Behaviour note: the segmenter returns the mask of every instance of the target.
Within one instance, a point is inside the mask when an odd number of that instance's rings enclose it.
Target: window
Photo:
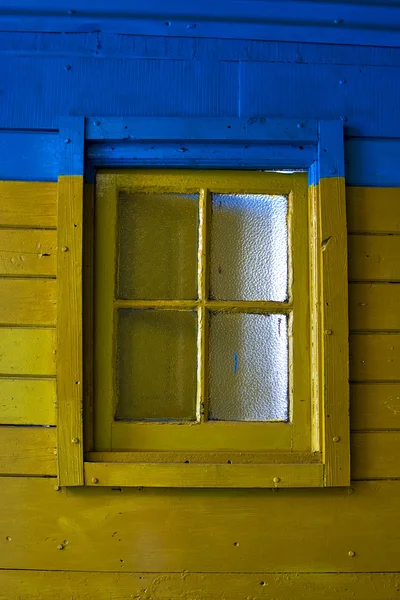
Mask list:
[[[95,403],[95,448],[102,451],[135,451],[182,452],[181,458],[210,461],[204,452],[231,451],[231,460],[239,460],[238,454],[270,450],[311,451],[310,413],[311,409],[309,298],[309,268],[307,175],[228,171],[137,171],[97,174],[95,210]]]
[[[272,152],[276,166],[294,168],[290,173],[257,168],[253,158],[245,166],[236,159],[225,160],[225,170],[193,168],[206,162],[202,157],[182,171],[172,148],[165,168],[155,168],[159,160],[146,164],[148,149],[137,144],[130,159],[131,145],[113,143],[112,153],[103,139],[129,138],[130,125],[117,120],[105,123],[98,143],[97,120],[86,124],[85,137],[95,140],[86,147],[86,161],[97,166],[83,196],[83,176],[59,178],[59,294],[58,299],[59,479],[63,485],[258,487],[311,487],[348,484],[347,295],[343,177],[322,177],[333,151],[332,137],[315,133],[314,126],[306,125],[298,159],[276,158],[287,143],[272,129],[277,141]],[[236,142],[227,144],[221,129],[225,156],[241,154]],[[169,127],[163,138],[186,135]],[[118,164],[129,169],[107,169],[119,154]],[[260,152],[260,140],[250,146],[256,157]],[[302,128],[289,126],[296,138]],[[310,173],[318,183],[309,185]],[[333,164],[340,164],[340,151]]]

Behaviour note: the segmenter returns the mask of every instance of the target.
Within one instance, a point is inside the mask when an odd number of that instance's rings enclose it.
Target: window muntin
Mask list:
[[[221,450],[253,451],[293,449],[307,451],[311,449],[310,433],[311,389],[309,373],[309,323],[307,181],[305,173],[288,175],[256,172],[132,171],[117,174],[103,173],[98,174],[95,215],[95,407],[95,449],[100,450],[210,451]],[[197,390],[193,399],[193,326],[187,341],[187,362],[179,352],[179,343],[168,349],[167,337],[160,331],[160,341],[147,339],[150,363],[144,356],[136,357],[140,372],[137,382],[140,399],[136,404],[129,402],[129,367],[120,352],[124,336],[120,322],[140,323],[150,319],[159,323],[173,322],[197,311]],[[270,345],[280,358],[274,362],[269,353],[243,347],[237,352],[232,349],[241,339],[227,341],[232,360],[221,360],[215,350],[218,323],[247,323],[245,329],[263,318],[265,322],[261,328],[269,332]],[[225,396],[235,395],[237,411],[228,410],[216,376],[216,368],[228,371],[231,362],[231,375]],[[238,232],[242,253],[235,272],[235,246],[229,247],[229,233],[220,235],[227,217],[232,238]],[[141,220],[150,230],[149,238],[129,245],[130,231],[140,228]],[[157,230],[157,205],[166,223],[166,232]],[[197,288],[192,276],[194,249],[197,245]],[[271,276],[261,278],[263,258],[267,257]],[[185,365],[179,382],[169,366]],[[159,405],[145,396],[145,390],[150,388],[160,399]],[[275,388],[276,406],[262,400]],[[258,243],[263,246],[265,257],[256,255],[252,249]],[[253,358],[258,359],[257,377],[251,378]],[[229,276],[219,282],[221,262]],[[253,206],[242,219],[239,212],[251,202]],[[153,378],[158,352],[161,373]],[[174,396],[174,384],[184,390],[179,399]],[[185,221],[183,235],[173,224]],[[171,261],[172,281],[164,276]],[[133,325],[133,340],[137,341],[138,325]],[[267,364],[270,370],[264,381],[261,375]],[[161,241],[151,229],[153,220]],[[269,224],[273,236],[264,236]],[[156,260],[152,263],[147,257],[151,251]],[[219,243],[225,234],[226,245]],[[165,412],[169,399],[171,410]],[[173,418],[183,423],[179,428]],[[136,281],[132,273],[140,273]],[[178,212],[181,203],[184,215]],[[149,270],[154,277],[145,277]]]

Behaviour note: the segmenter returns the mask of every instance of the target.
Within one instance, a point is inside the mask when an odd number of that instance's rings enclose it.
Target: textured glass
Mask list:
[[[286,421],[288,417],[288,340],[287,317],[282,315],[239,314],[226,313],[212,313],[210,320],[209,359],[209,395],[211,420],[249,421]]]
[[[195,419],[196,379],[196,344],[197,318],[194,312],[139,310],[121,309],[118,316],[117,361],[117,377],[118,401],[116,418],[131,420],[152,420]]]
[[[119,297],[123,299],[195,299],[197,294],[197,248],[198,226],[198,195],[163,193],[121,193],[119,199],[118,229],[119,251],[119,267],[118,271]]]
[[[227,300],[260,300],[283,301],[287,300],[288,278],[288,244],[287,221],[288,202],[286,197],[255,194],[240,194],[236,195],[212,194],[211,244],[211,264],[210,297],[214,299]]]

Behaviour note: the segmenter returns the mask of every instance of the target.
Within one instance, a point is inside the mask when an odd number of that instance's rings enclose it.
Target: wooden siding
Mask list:
[[[56,386],[55,374],[56,364],[56,248],[56,223],[57,185],[50,183],[0,181],[0,430],[0,473],[7,475],[29,475],[56,476],[56,438],[55,434]]]
[[[325,489],[258,490],[144,489],[81,488],[54,490],[54,479],[13,477],[1,479],[2,499],[0,523],[2,555],[1,563],[2,569],[16,569],[92,571],[181,573],[185,577],[186,572],[207,573],[280,573],[392,572],[398,569],[398,558],[400,485],[397,481],[359,482],[352,485],[352,494],[347,488]],[[355,553],[354,558],[347,555],[351,551]]]
[[[213,597],[222,600],[242,600],[247,597],[256,600],[264,600],[269,597],[275,600],[316,600],[320,598],[327,600],[352,600],[356,599],[379,600],[397,600],[400,581],[399,573],[268,573],[235,574],[229,573],[148,573],[144,572],[126,573],[59,571],[57,572],[12,570],[14,571],[2,571],[2,587],[7,600],[72,600],[86,600],[91,597],[100,600],[109,600],[111,591],[113,600],[125,600],[129,598],[150,598],[154,600],[170,600],[175,597],[184,600],[208,600]]]
[[[399,597],[400,405],[400,187],[347,187],[347,216],[348,220],[352,471],[353,482],[350,489],[237,490],[57,488],[56,411],[57,184],[36,181],[58,178],[57,132],[60,114],[111,115],[135,115],[233,117],[238,115],[344,119],[346,135],[357,137],[346,140],[346,179],[353,186],[400,186],[398,165],[400,120],[399,113],[400,50],[233,40],[190,39],[108,35],[99,32],[88,35],[29,34],[18,38],[10,33],[0,39],[0,70],[2,77],[0,151],[0,178],[33,180],[31,182],[0,181],[0,478],[2,510],[0,516],[0,596],[12,600],[107,598],[213,599],[272,598],[279,600],[335,600],[391,600]],[[177,147],[180,156],[187,148]]]

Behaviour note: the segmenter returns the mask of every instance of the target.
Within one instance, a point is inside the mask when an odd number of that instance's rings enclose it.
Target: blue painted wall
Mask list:
[[[103,116],[162,116],[261,117],[335,119],[342,118],[345,124],[347,181],[352,185],[400,185],[399,153],[400,143],[400,48],[256,41],[229,39],[184,38],[126,35],[103,33],[22,33],[5,32],[0,37],[0,177],[4,179],[55,179],[58,171],[56,133],[60,117],[68,115]]]

